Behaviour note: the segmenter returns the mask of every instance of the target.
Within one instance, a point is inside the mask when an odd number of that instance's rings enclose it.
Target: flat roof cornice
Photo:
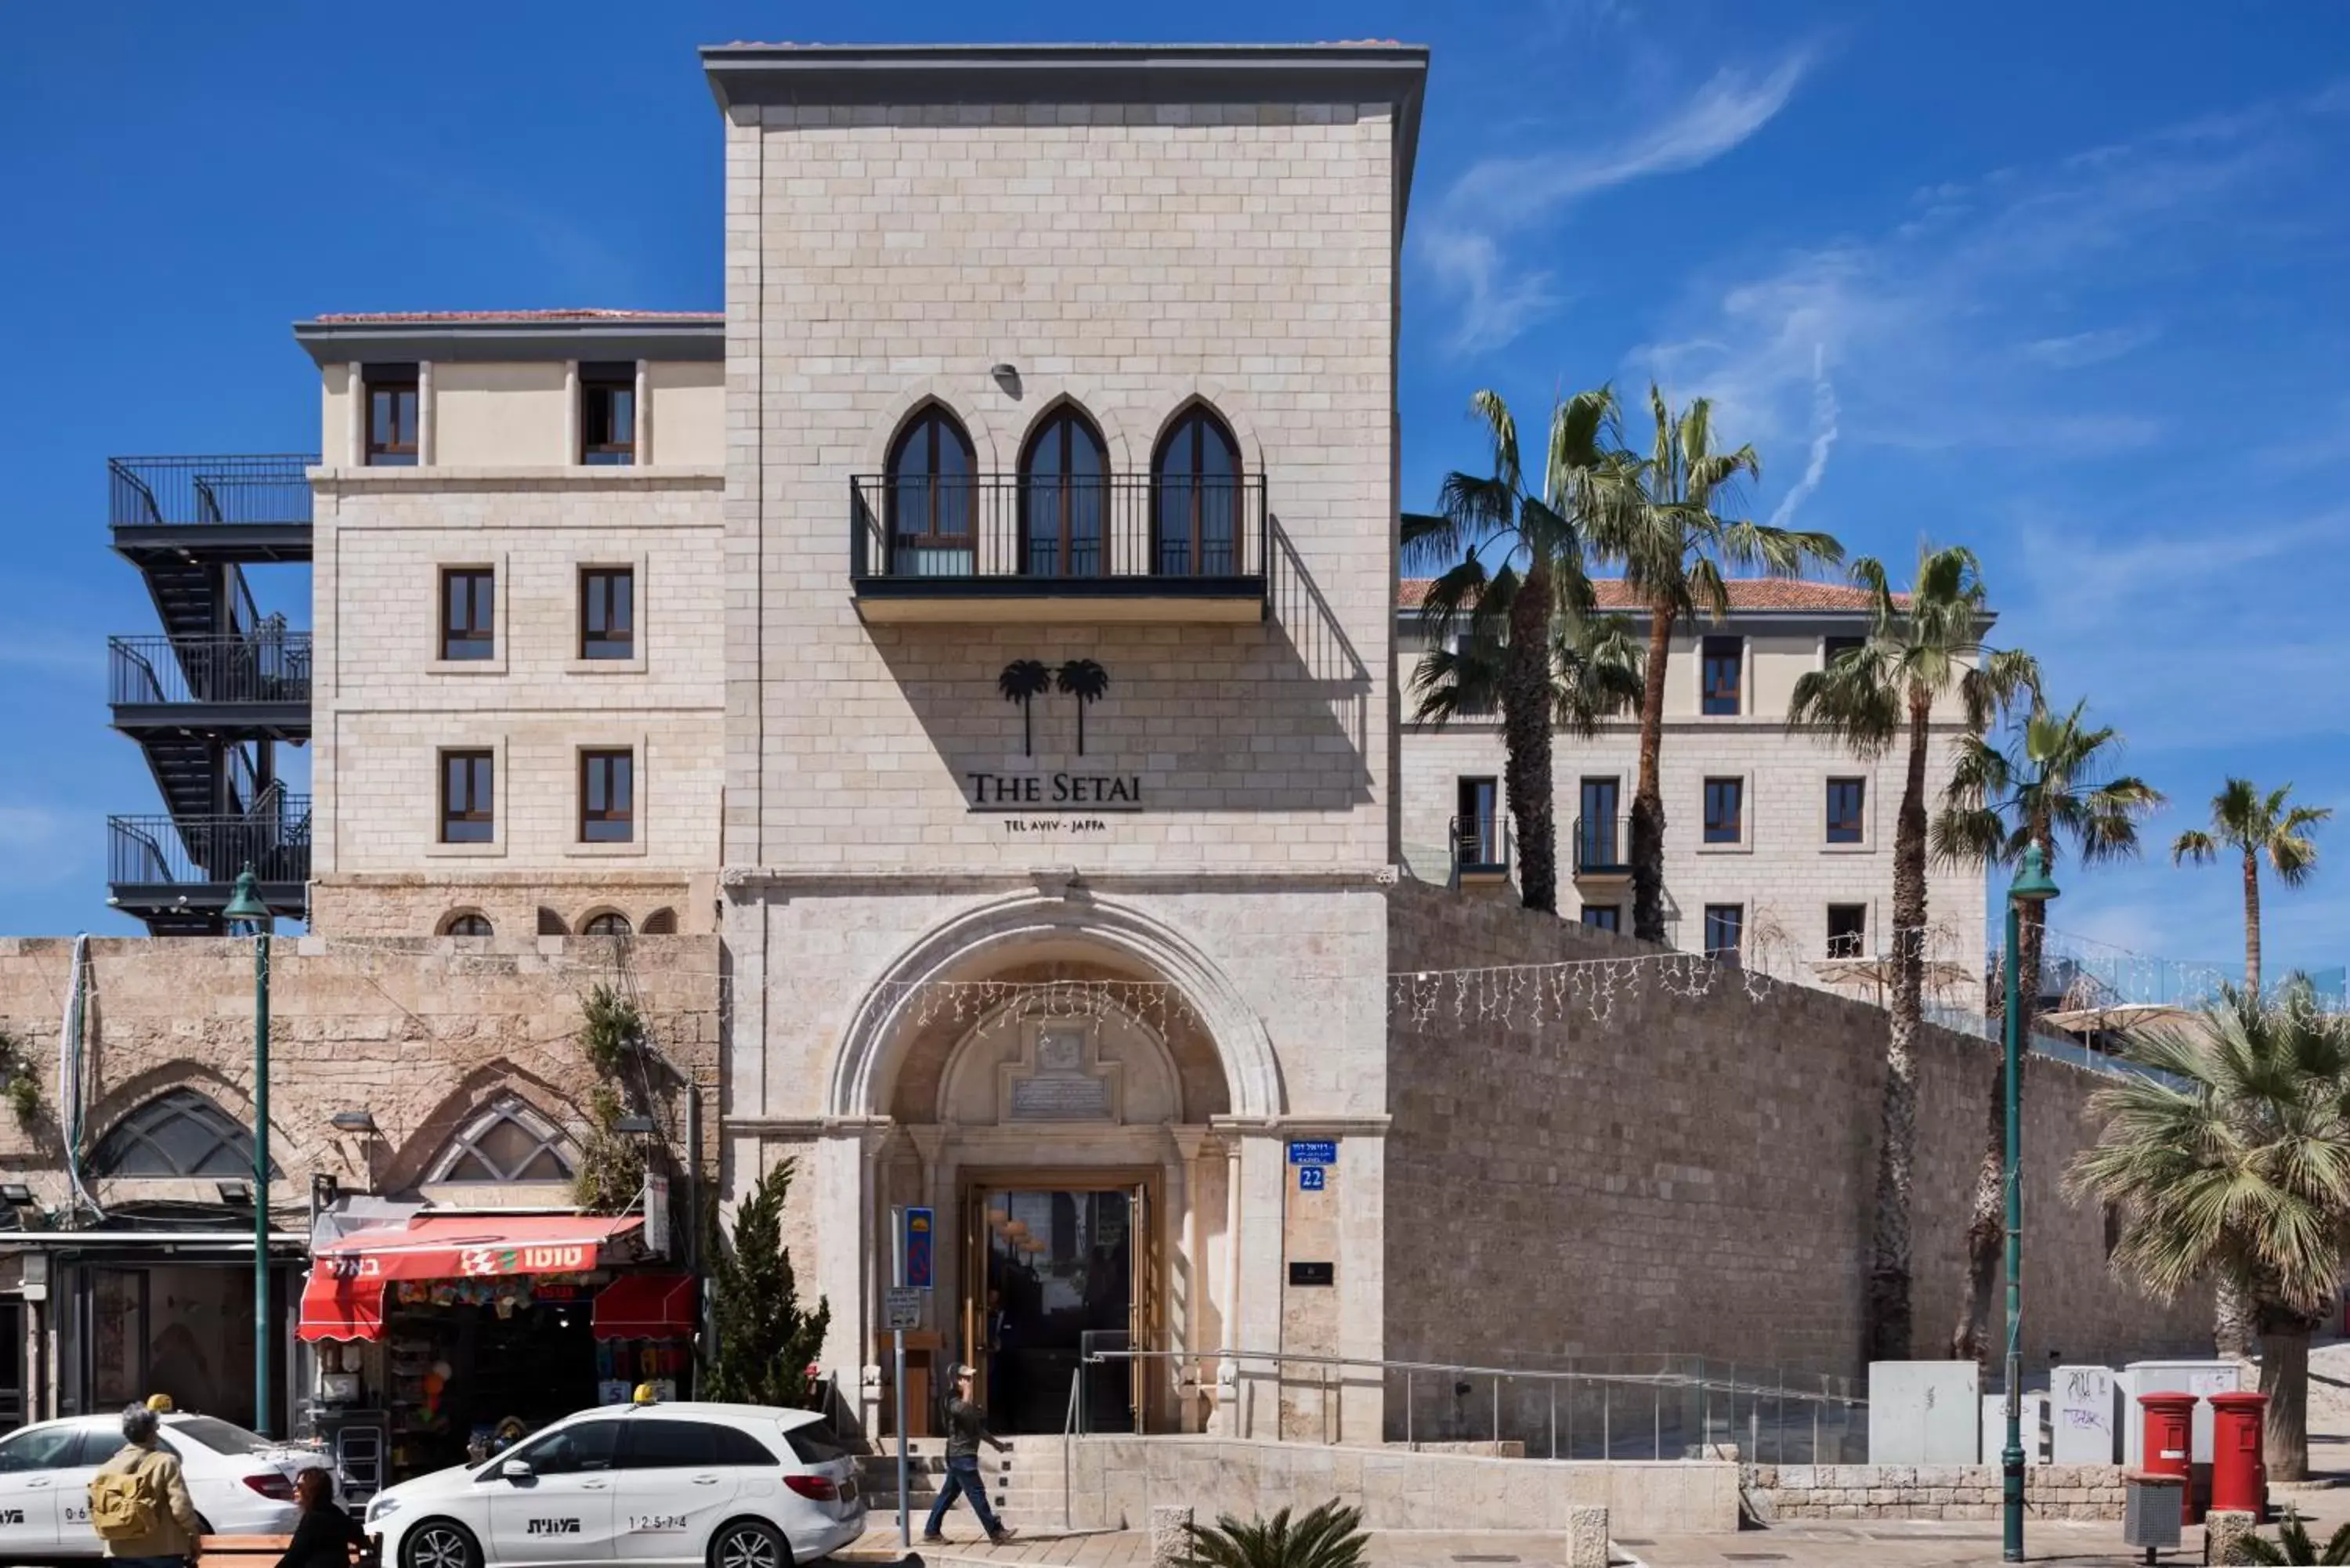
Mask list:
[[[1158,46],[1154,45],[811,46],[741,43],[703,47],[700,55],[721,110],[739,105],[874,106],[880,105],[1387,103],[1395,106],[1399,185],[1409,192],[1430,57],[1427,47],[1382,41],[1299,45]]]
[[[724,358],[724,322],[721,315],[548,317],[421,314],[324,317],[295,323],[295,337],[320,367],[353,361],[511,361],[616,360],[720,361]]]

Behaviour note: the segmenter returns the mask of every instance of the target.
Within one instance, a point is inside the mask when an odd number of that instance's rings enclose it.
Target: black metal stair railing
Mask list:
[[[310,858],[310,802],[307,796],[286,795],[273,790],[265,793],[255,809],[243,813],[174,818],[167,815],[110,816],[109,820],[109,881],[118,886],[226,885],[249,863],[264,883],[298,883],[307,881]]]
[[[109,701],[116,706],[156,706],[183,704],[306,704],[310,701],[312,681],[312,634],[265,624],[261,632],[212,637],[132,636],[109,638]]]
[[[320,461],[316,454],[147,456],[109,459],[109,522],[119,527],[310,523],[312,519],[312,495],[306,471]]]

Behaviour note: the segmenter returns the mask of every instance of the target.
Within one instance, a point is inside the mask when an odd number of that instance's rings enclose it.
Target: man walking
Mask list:
[[[184,1480],[180,1458],[158,1442],[158,1413],[145,1405],[126,1407],[120,1421],[126,1446],[103,1466],[89,1483],[90,1521],[102,1543],[105,1557],[114,1563],[148,1568],[183,1568],[195,1557],[198,1517]]]
[[[961,1364],[952,1369],[952,1391],[946,1402],[947,1438],[946,1470],[922,1534],[924,1543],[945,1543],[941,1526],[959,1491],[968,1497],[973,1512],[992,1542],[1003,1543],[1014,1534],[998,1521],[987,1500],[979,1463],[979,1446],[983,1441],[1000,1452],[1010,1447],[985,1428],[985,1412],[972,1399],[973,1367]]]

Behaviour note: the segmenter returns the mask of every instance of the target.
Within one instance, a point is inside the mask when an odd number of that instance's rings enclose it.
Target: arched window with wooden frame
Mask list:
[[[441,935],[461,937],[491,937],[494,933],[494,925],[488,918],[477,910],[452,911],[443,921],[441,927]]]
[[[1063,403],[1051,410],[1032,432],[1021,454],[1019,502],[1022,573],[1031,576],[1096,576],[1107,572],[1107,465],[1106,447],[1097,427],[1075,403]]]
[[[908,422],[890,449],[886,484],[885,516],[891,575],[912,576],[969,576],[974,572],[977,477],[972,445],[962,424],[944,407],[931,403]]]
[[[1228,427],[1207,404],[1196,403],[1186,409],[1162,435],[1152,462],[1152,571],[1167,576],[1215,576],[1239,574],[1243,474],[1238,446]]]
[[[592,937],[623,938],[632,934],[631,923],[626,914],[612,910],[604,910],[592,915],[582,924],[580,930],[582,935]]]

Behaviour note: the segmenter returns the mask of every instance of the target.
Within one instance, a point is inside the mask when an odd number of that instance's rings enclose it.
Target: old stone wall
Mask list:
[[[1566,1359],[1670,1354],[1738,1364],[1742,1377],[1800,1371],[1859,1376],[1886,1014],[1873,1007],[1687,958],[1672,965],[1591,965],[1541,998],[1527,971],[1492,971],[1457,986],[1430,981],[1391,1023],[1387,1204],[1388,1355],[1561,1366]],[[2035,1057],[2025,1064],[2025,1210],[2030,1234],[2023,1360],[2121,1361],[2209,1347],[2208,1302],[2156,1303],[2106,1268],[2105,1216],[2063,1195],[2064,1168],[2095,1136],[2086,1104],[2099,1079],[2070,1065]],[[1959,1314],[1967,1203],[1986,1137],[1996,1053],[1991,1044],[1929,1028],[1922,1041],[1914,1214],[1915,1349],[1938,1355]],[[1643,956],[1656,950],[1487,898],[1456,896],[1407,881],[1391,894],[1390,968],[1398,972]]]
[[[287,937],[272,943],[270,1114],[276,1205],[299,1211],[314,1173],[331,1173],[345,1190],[398,1191],[411,1185],[454,1130],[492,1098],[511,1093],[577,1136],[585,1129],[581,1106],[595,1079],[577,1045],[583,997],[600,981],[632,991],[661,1051],[702,1086],[705,1171],[715,1170],[720,995],[715,937],[548,940],[496,938],[351,941]],[[251,1124],[255,1020],[253,944],[243,940],[106,939],[90,941],[85,1079],[85,1155],[128,1113],[177,1086],[198,1090],[240,1123]],[[57,1208],[67,1196],[57,1109],[58,1040],[72,981],[70,939],[0,939],[0,1027],[26,1048],[41,1084],[41,1110],[30,1127],[0,1112],[0,1175],[31,1185],[44,1208]],[[98,1184],[99,1203],[144,1199],[216,1200],[212,1183],[124,1179]],[[683,1150],[685,1096],[673,1087],[654,1094],[654,1110],[671,1148]],[[335,1113],[364,1109],[375,1117],[374,1135],[335,1130]]]
[[[1748,1466],[1741,1474],[1749,1504],[1766,1520],[1996,1519],[2002,1512],[2002,1476],[1998,1466],[1919,1467],[1856,1466]],[[2124,1470],[2118,1466],[2032,1466],[2025,1470],[2026,1518],[2073,1520],[2110,1520],[2121,1518],[2125,1501]]]

